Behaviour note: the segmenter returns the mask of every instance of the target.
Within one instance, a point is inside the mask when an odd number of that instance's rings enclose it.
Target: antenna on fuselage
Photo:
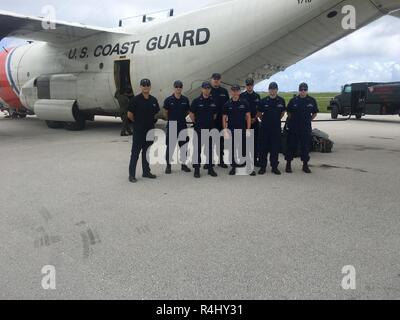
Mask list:
[[[141,18],[141,22],[143,23],[147,23],[152,22],[161,18],[169,18],[174,16],[174,9],[166,9],[168,10],[164,10],[143,14],[139,15],[130,17],[127,17],[119,20],[119,27],[123,27],[123,24],[125,20],[131,20]],[[163,16],[163,13],[166,13],[166,16]]]

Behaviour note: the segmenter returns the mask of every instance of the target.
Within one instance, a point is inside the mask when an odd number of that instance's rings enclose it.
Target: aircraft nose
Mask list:
[[[393,11],[398,10],[400,9],[400,0],[372,0],[373,3],[382,11],[388,14],[389,13]]]

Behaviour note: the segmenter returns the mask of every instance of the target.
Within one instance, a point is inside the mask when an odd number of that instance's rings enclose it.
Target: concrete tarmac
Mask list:
[[[118,120],[100,117],[83,132],[47,129],[45,123],[32,116],[22,120],[0,119],[0,299],[385,299],[400,299],[400,118],[396,116],[386,117],[370,117],[360,121],[315,123],[315,127],[327,132],[336,143],[332,154],[312,154],[312,176],[302,173],[300,160],[294,163],[294,175],[245,177],[230,177],[227,170],[216,169],[220,176],[216,179],[203,175],[203,179],[195,180],[191,174],[183,174],[176,165],[172,176],[164,175],[165,166],[155,165],[152,172],[158,175],[158,181],[139,180],[136,185],[128,183],[128,166],[132,138],[119,137],[120,125]],[[44,290],[42,286],[42,268],[48,265],[54,266],[56,271],[56,290]],[[356,271],[356,290],[344,290],[342,268],[352,265]]]

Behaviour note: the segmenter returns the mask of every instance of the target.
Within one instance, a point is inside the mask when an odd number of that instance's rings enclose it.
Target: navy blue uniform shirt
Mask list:
[[[216,104],[214,100],[211,96],[205,100],[202,94],[200,97],[195,99],[192,103],[190,108],[190,112],[192,112],[195,116],[195,129],[213,129],[215,125],[214,117],[217,113],[218,109]]]
[[[216,128],[221,128],[222,130],[222,115],[223,107],[228,100],[229,102],[230,96],[229,98],[229,93],[225,88],[221,87],[216,88],[212,87],[211,91],[211,95],[213,98],[215,102],[217,107],[217,111]]]
[[[256,118],[257,111],[257,107],[261,99],[259,95],[255,92],[249,93],[246,91],[241,94],[241,98],[246,100],[249,103],[251,115],[252,119]]]
[[[282,113],[286,111],[286,102],[282,97],[278,96],[276,98],[272,98],[269,96],[260,101],[257,108],[258,112],[263,113],[262,118],[261,129],[265,131],[274,132],[281,132],[281,117]]]
[[[247,129],[246,114],[250,112],[250,107],[248,103],[245,99],[239,99],[238,101],[234,101],[231,99],[224,105],[223,110],[223,115],[228,116],[228,128],[232,130],[235,129]]]
[[[128,108],[128,111],[134,114],[134,121],[133,126],[136,131],[141,131],[146,132],[152,129],[154,129],[155,125],[155,116],[160,110],[159,104],[156,98],[150,95],[149,99],[145,99],[144,94],[139,94],[132,99],[130,104]]]
[[[168,112],[168,121],[176,121],[178,126],[178,129],[182,129],[187,127],[186,124],[186,117],[190,109],[190,103],[188,98],[182,95],[180,99],[177,99],[174,94],[173,95],[167,98],[164,103],[164,107]]]
[[[316,101],[313,97],[308,96],[304,98],[297,96],[290,101],[287,108],[287,112],[290,113],[289,126],[289,131],[295,133],[312,132],[312,115],[320,112]]]

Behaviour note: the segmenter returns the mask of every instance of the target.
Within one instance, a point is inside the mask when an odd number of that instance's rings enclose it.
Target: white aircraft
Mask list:
[[[176,17],[135,26],[108,29],[54,21],[54,29],[46,19],[31,17],[0,11],[0,38],[13,37],[31,40],[28,44],[16,48],[4,49],[0,54],[0,102],[8,108],[16,110],[20,115],[35,114],[52,128],[63,127],[70,130],[82,130],[87,120],[94,120],[95,115],[120,116],[120,107],[114,93],[131,85],[135,92],[139,92],[139,79],[148,78],[153,82],[152,93],[161,101],[170,94],[173,81],[179,79],[185,83],[185,94],[192,98],[199,94],[200,83],[214,72],[222,73],[224,84],[243,83],[245,78],[252,76],[259,82],[286,68],[354,31],[344,29],[342,23],[345,16],[342,10],[344,6],[351,5],[356,11],[357,29],[387,14],[399,15],[400,0],[250,0],[230,0]]]

